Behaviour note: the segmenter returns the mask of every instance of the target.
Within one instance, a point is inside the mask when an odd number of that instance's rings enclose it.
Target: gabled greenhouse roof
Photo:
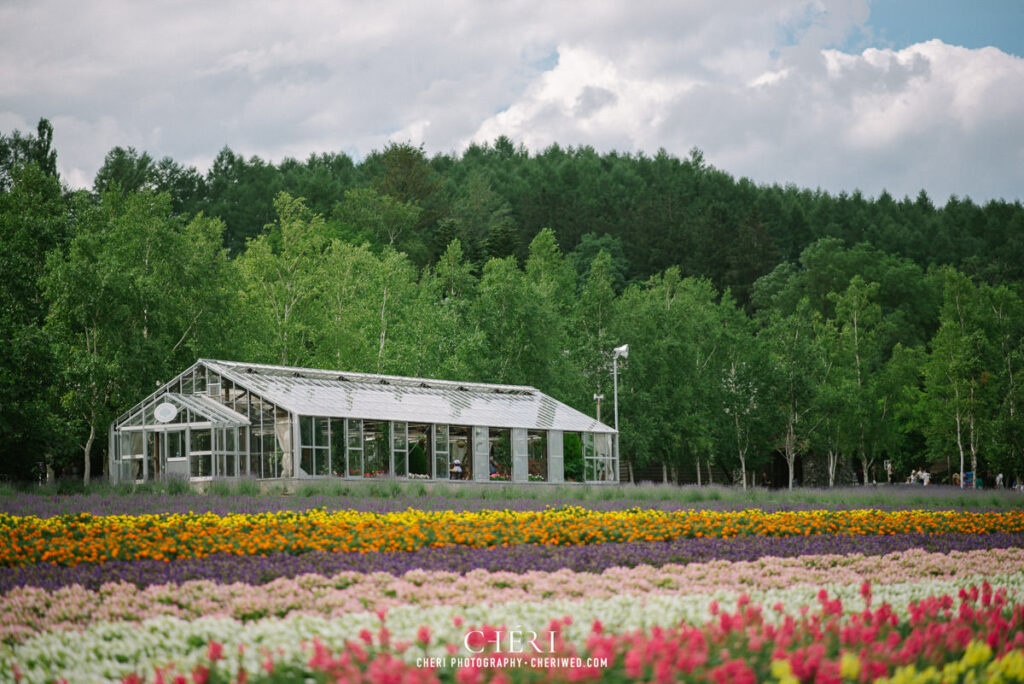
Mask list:
[[[237,426],[251,425],[249,419],[245,416],[204,395],[186,395],[168,392],[165,396],[182,406],[190,409],[201,416],[208,418],[211,422]]]
[[[202,359],[200,363],[233,382],[292,412],[303,415],[494,427],[613,433],[614,429],[560,402],[532,387],[461,382],[266,365]]]
[[[187,395],[174,392],[167,392],[161,391],[153,394],[115,422],[120,425],[139,426],[143,424],[143,411],[164,402],[172,403],[183,409],[188,409],[195,415],[201,417],[206,421],[218,424],[241,427],[250,425],[249,419],[245,416],[218,402],[204,395],[191,394]],[[149,421],[152,426],[154,421],[151,416]]]

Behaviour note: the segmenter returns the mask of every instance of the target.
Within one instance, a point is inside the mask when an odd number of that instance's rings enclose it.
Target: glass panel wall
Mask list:
[[[250,427],[250,473],[257,478],[266,478],[264,467],[263,448],[264,439],[267,435],[262,424],[262,399],[255,395],[248,395]]]
[[[213,476],[220,476],[224,474],[226,467],[225,451],[226,445],[224,430],[215,428],[212,430],[213,438],[213,449],[212,453],[213,471]]]
[[[363,473],[363,447],[365,443],[363,433],[363,421],[356,419],[348,419],[346,427],[347,435],[347,468],[346,472],[349,477],[362,477]]]
[[[316,418],[314,422],[314,429],[317,453],[314,456],[314,474],[322,476],[330,475],[332,471],[330,421],[326,418]]]
[[[489,432],[489,479],[502,481],[511,479],[511,431],[507,429],[501,429],[491,428]]]
[[[248,436],[250,457],[249,466],[249,473],[255,477],[266,479],[270,478],[291,477],[291,463],[285,463],[284,455],[291,452],[291,424],[288,412],[262,399],[258,395],[245,393],[239,396],[237,407],[246,410],[251,423]],[[289,472],[285,474],[286,464]]]
[[[363,427],[363,476],[369,478],[384,477],[389,475],[389,423],[378,421],[362,421]]]
[[[612,436],[608,434],[583,433],[582,439],[584,478],[585,482],[610,482],[617,481],[617,470],[612,453],[611,442]]]
[[[272,461],[275,467],[276,477],[292,477],[294,473],[292,440],[291,436],[292,430],[290,414],[281,407],[274,407],[275,422],[273,452]]]
[[[345,449],[347,441],[345,431],[345,419],[333,418],[329,422],[330,440],[331,474],[338,476],[342,476],[346,475],[346,468]]]
[[[239,475],[241,457],[238,447],[238,428],[232,426],[228,427],[217,427],[213,429],[214,439],[214,450],[213,454],[214,468],[213,475],[217,477],[235,477]]]
[[[406,422],[390,422],[393,471],[394,475],[398,477],[408,477],[408,427]]]
[[[173,430],[166,433],[167,445],[167,459],[186,459],[186,453],[185,430]]]
[[[296,472],[296,476],[328,475],[331,471],[331,440],[330,436],[329,419],[317,417],[301,416],[299,421],[301,440],[300,465],[300,471]]]
[[[548,468],[547,435],[546,431],[528,431],[527,436],[527,445],[528,455],[527,468],[529,481],[548,481]]]
[[[189,473],[191,478],[201,478],[212,477],[212,437],[210,428],[190,429],[189,457],[190,463]]]
[[[426,479],[431,479],[431,453],[430,424],[408,424],[408,462],[409,470],[408,474],[409,478]]]
[[[313,424],[314,418],[309,416],[300,416],[299,421],[300,445],[300,457],[299,470],[295,476],[312,475],[314,472],[314,456],[313,454],[314,446]]]
[[[125,432],[120,434],[120,449],[121,459],[127,479],[139,481],[143,480],[143,433],[139,431]]]
[[[212,372],[208,372],[208,381],[206,394],[211,398],[219,400],[221,396],[221,380],[220,376]]]
[[[154,480],[161,478],[164,468],[162,467],[165,458],[162,447],[162,433],[154,431],[146,431],[146,466],[144,470],[146,480]]]
[[[584,464],[581,434],[576,432],[563,432],[563,457],[564,479],[568,482],[578,482],[583,481],[584,473]]]
[[[584,464],[584,482],[591,482],[595,480],[596,466],[595,462],[594,437],[593,433],[582,433],[582,445]]]
[[[472,428],[467,426],[449,426],[449,449],[451,456],[450,478],[457,480],[471,480],[473,456],[472,447]]]
[[[238,466],[239,472],[239,476],[252,475],[249,469],[250,463],[247,459],[247,439],[249,432],[248,428],[243,427],[237,429]]]
[[[607,482],[614,482],[618,481],[618,469],[616,461],[613,454],[612,444],[613,438],[611,434],[603,433],[595,434],[595,475],[596,481]]]
[[[450,471],[449,434],[449,425],[433,425],[434,445],[434,476],[438,479],[445,479],[451,477]]]
[[[262,478],[261,451],[261,445],[257,438],[257,430],[251,428],[241,430],[240,443],[240,450],[244,452],[246,448],[246,441],[249,442],[248,462],[246,472],[250,477]],[[254,397],[244,390],[238,390],[234,404],[234,410],[245,416],[252,422],[254,427],[259,414],[253,407]]]

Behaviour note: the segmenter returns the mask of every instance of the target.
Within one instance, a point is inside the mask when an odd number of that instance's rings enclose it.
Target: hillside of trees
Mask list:
[[[982,204],[953,196],[940,208],[923,191],[912,199],[759,185],[708,165],[696,149],[683,160],[666,152],[630,155],[556,146],[532,153],[504,138],[454,154],[430,156],[414,144],[392,144],[358,162],[335,152],[273,163],[222,149],[207,173],[119,146],[108,153],[91,190],[70,190],[59,179],[50,123],[43,119],[35,133],[0,133],[0,424],[0,477],[37,481],[47,465],[63,476],[94,477],[104,468],[109,421],[199,357],[534,386],[592,415],[595,392],[611,398],[611,349],[628,342],[631,356],[620,368],[621,451],[629,470],[691,481],[695,473],[762,473],[783,462],[787,485],[812,457],[823,485],[855,472],[861,481],[885,480],[880,464],[891,460],[898,480],[914,468],[930,468],[940,480],[961,469],[1012,481],[1024,474],[1021,371],[1024,366],[1024,208],[1018,200]]]

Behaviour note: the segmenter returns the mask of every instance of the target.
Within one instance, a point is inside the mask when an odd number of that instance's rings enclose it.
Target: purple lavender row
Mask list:
[[[269,494],[260,496],[195,494],[97,494],[62,496],[46,496],[21,493],[0,497],[0,512],[22,516],[50,517],[68,514],[91,513],[96,515],[180,514],[209,512],[220,515],[321,509],[387,513],[412,508],[429,511],[506,509],[516,511],[540,510],[568,505],[603,511],[639,508],[670,511],[694,509],[724,511],[758,508],[767,512],[814,510],[848,510],[868,507],[883,510],[929,509],[934,510],[985,510],[997,508],[1018,508],[1024,505],[1024,495],[1006,490],[997,493],[991,490],[970,491],[949,487],[933,486],[928,488],[918,487],[862,488],[822,491],[818,501],[809,502],[763,499],[735,498],[728,490],[710,488],[676,489],[677,499],[631,498],[595,500],[512,498],[469,496],[457,498],[439,496],[355,497],[320,494],[310,496]],[[870,494],[878,495],[867,502],[861,499]],[[698,495],[709,497],[703,500],[691,500]]]
[[[279,578],[311,573],[329,576],[345,571],[390,573],[398,576],[416,568],[464,573],[477,569],[516,572],[568,570],[598,572],[617,566],[680,564],[715,560],[742,561],[769,556],[786,557],[821,554],[851,554],[880,555],[915,548],[942,553],[1024,546],[1024,533],[926,535],[918,533],[897,535],[847,536],[819,535],[793,538],[743,537],[728,539],[687,538],[666,542],[616,543],[572,547],[527,545],[479,549],[463,547],[426,548],[409,552],[359,554],[314,552],[296,556],[280,553],[264,557],[220,554],[201,559],[180,559],[167,563],[159,561],[115,561],[71,567],[40,565],[0,569],[0,592],[26,585],[51,589],[77,584],[93,590],[108,582],[125,581],[141,587],[203,579],[226,583],[240,582],[257,585]]]

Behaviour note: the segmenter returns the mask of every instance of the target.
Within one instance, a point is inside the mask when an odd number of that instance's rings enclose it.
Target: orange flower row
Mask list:
[[[211,514],[116,516],[75,515],[46,518],[0,515],[0,566],[49,563],[69,566],[115,560],[197,558],[213,554],[264,555],[277,551],[296,554],[312,551],[345,552],[404,551],[422,547],[456,545],[482,547],[522,544],[579,545],[618,542],[662,541],[683,537],[849,535],[1024,532],[1024,511],[990,512],[879,511],[875,510],[789,512],[766,513],[758,510],[726,512],[632,510],[605,512],[571,507],[538,511],[429,512],[414,510],[392,513],[306,511],[222,516]]]

